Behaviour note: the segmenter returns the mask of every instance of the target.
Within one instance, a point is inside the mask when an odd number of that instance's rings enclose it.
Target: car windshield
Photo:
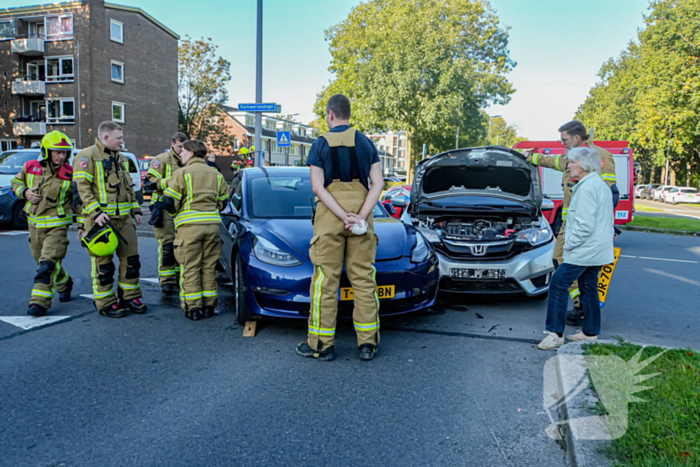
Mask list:
[[[247,200],[250,217],[255,218],[296,219],[311,219],[313,212],[312,203],[315,198],[309,176],[293,175],[272,175],[268,177],[249,178],[247,182],[248,193]],[[375,218],[389,216],[381,206],[376,205],[373,212]]]
[[[39,151],[8,151],[0,154],[0,174],[14,175],[20,172],[24,164],[28,161],[37,159],[39,156]]]

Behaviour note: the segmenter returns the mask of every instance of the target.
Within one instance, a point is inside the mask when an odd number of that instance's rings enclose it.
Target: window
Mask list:
[[[75,106],[73,98],[58,98],[54,99],[47,99],[47,122],[52,123],[71,124],[75,123]]]
[[[291,147],[291,155],[299,155],[300,151],[300,146],[296,144],[293,144]]]
[[[123,103],[112,101],[112,121],[119,123],[125,123],[125,104]]]
[[[270,120],[266,120],[265,128],[272,130],[274,130],[276,129],[276,125],[274,121]]]
[[[2,152],[17,148],[17,141],[15,140],[0,140],[0,152]]]
[[[73,35],[73,19],[72,15],[62,15],[60,16],[51,16],[45,18],[45,30],[47,34],[47,39],[50,40],[71,39]]]
[[[0,39],[10,39],[15,37],[15,24],[13,20],[8,21],[0,21]]]
[[[115,20],[111,18],[110,25],[110,39],[115,42],[123,44],[123,23]]]
[[[47,82],[72,82],[74,79],[74,61],[72,56],[66,56],[64,57],[48,57],[45,59],[46,79]]]
[[[236,137],[234,137],[234,143],[233,147],[235,151],[238,151],[240,148],[240,142],[238,138]]]
[[[271,140],[270,143],[271,143],[271,147],[270,151],[271,153],[275,153],[282,152],[280,148],[278,148],[277,143],[275,140]]]
[[[119,83],[124,83],[124,64],[113,60],[111,62],[111,81]]]
[[[246,116],[245,119],[245,125],[248,126],[253,126],[255,125],[255,121],[254,117],[250,116]]]
[[[238,176],[232,181],[229,193],[231,206],[236,213],[240,213],[242,206],[242,189],[241,176]]]

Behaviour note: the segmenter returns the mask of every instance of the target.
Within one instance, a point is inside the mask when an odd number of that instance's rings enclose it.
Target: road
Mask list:
[[[358,361],[351,322],[340,323],[335,362],[325,363],[296,357],[293,347],[305,337],[305,322],[262,322],[255,338],[243,338],[230,308],[231,288],[222,282],[220,316],[196,323],[186,320],[173,299],[163,299],[155,287],[143,282],[149,314],[113,320],[99,316],[82,294],[91,294],[87,254],[73,240],[64,266],[75,276],[74,302],[54,305],[50,315],[68,317],[51,325],[26,330],[0,320],[0,372],[3,386],[0,395],[0,464],[5,465],[442,465],[565,466],[564,451],[544,433],[550,421],[543,413],[542,374],[545,361],[556,353],[538,351],[534,344],[542,338],[546,300],[445,298],[433,311],[382,320],[382,346],[374,362]],[[616,242],[623,249],[603,317],[603,337],[618,335],[628,340],[655,344],[697,347],[700,318],[696,310],[700,291],[700,239],[626,231]],[[34,271],[25,234],[11,235],[0,231],[0,284],[3,295],[0,316],[23,317]],[[155,278],[156,242],[149,238],[140,238],[144,278]]]
[[[634,204],[637,206],[641,205],[649,208],[661,210],[659,211],[637,211],[634,215],[655,216],[686,217],[700,219],[700,204],[679,204],[675,205],[663,203],[658,201],[652,201],[648,200],[636,199]]]

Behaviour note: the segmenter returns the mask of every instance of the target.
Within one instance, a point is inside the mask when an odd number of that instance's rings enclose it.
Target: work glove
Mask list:
[[[161,201],[157,201],[152,205],[151,210],[151,217],[148,223],[158,228],[163,228],[163,206]]]

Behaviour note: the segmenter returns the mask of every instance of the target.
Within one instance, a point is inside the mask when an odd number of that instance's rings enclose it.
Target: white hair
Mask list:
[[[581,169],[588,173],[595,172],[601,175],[601,159],[597,151],[591,148],[585,147],[580,147],[569,150],[568,159],[571,161],[578,160]]]

